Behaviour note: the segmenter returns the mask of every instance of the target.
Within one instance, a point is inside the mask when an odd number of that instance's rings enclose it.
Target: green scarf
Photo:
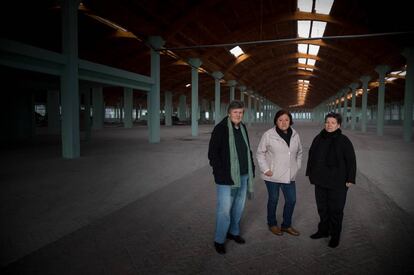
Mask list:
[[[240,169],[238,157],[237,150],[234,137],[233,126],[231,122],[230,117],[227,118],[227,123],[229,134],[229,143],[230,159],[231,173],[231,177],[234,183],[233,188],[240,188]],[[243,138],[246,144],[247,151],[246,153],[248,157],[248,176],[249,174],[248,183],[247,193],[249,199],[253,199],[254,192],[253,185],[253,172],[250,151],[249,143],[247,137],[246,131],[242,124],[240,124],[240,128],[243,136]]]

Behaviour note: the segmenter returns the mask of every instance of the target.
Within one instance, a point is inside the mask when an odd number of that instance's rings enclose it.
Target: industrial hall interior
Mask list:
[[[414,153],[413,130],[414,62],[414,19],[410,1],[393,2],[345,0],[50,0],[34,1],[3,1],[0,11],[0,81],[2,104],[0,147],[0,274],[376,274],[414,274]],[[322,228],[322,211],[318,199],[319,185],[312,183],[306,170],[311,160],[309,153],[316,139],[327,131],[326,115],[343,116],[339,131],[353,146],[356,161],[355,180],[347,187],[339,246],[332,247],[330,239],[314,234]],[[269,182],[264,181],[267,173],[259,161],[260,145],[269,131],[279,136],[279,111],[287,112],[291,125],[283,134],[300,137],[302,156],[294,183],[296,193],[292,225],[300,234],[285,231],[276,235],[269,222]],[[250,149],[249,168],[255,167],[255,177],[247,179],[255,195],[245,200],[237,235],[229,231],[224,245],[215,241],[222,193],[209,159],[215,129],[231,129],[223,138],[214,138],[226,145],[219,154],[230,153],[232,174],[235,158],[242,168],[238,147]],[[286,190],[281,186],[276,214],[277,220],[286,221]],[[242,124],[234,124],[230,102],[243,107]],[[240,190],[236,183],[225,190]],[[286,141],[284,145],[289,151],[293,144]]]

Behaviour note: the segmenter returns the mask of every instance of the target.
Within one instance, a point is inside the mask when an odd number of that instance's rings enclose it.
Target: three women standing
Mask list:
[[[281,110],[276,113],[274,120],[274,127],[266,131],[261,138],[256,155],[261,174],[261,178],[265,181],[268,193],[267,212],[267,222],[270,230],[273,234],[280,235],[284,232],[296,236],[300,234],[297,230],[292,227],[292,217],[296,201],[296,191],[295,180],[297,173],[301,166],[302,156],[302,145],[298,134],[291,126],[293,123],[291,114],[285,110]],[[279,228],[276,217],[276,211],[279,195],[279,189],[282,189],[285,200],[283,215],[283,222]]]

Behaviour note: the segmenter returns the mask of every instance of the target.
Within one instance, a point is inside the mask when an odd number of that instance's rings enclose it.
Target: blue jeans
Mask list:
[[[283,213],[283,222],[281,227],[286,228],[291,227],[292,217],[296,201],[296,194],[295,181],[293,181],[289,184],[278,183],[267,181],[265,181],[268,192],[267,215],[267,221],[269,226],[277,226],[276,214],[276,210],[279,196],[279,188],[281,188],[285,199],[285,203]]]
[[[239,188],[232,189],[232,185],[221,185],[218,183],[216,184],[217,196],[216,223],[215,242],[223,244],[225,242],[227,233],[231,233],[233,235],[240,235],[240,223],[241,217],[243,212],[246,199],[247,186],[248,178],[248,174],[244,175],[241,175],[241,183]]]

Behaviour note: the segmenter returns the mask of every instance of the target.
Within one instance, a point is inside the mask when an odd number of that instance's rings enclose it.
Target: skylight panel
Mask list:
[[[309,45],[309,54],[312,55],[316,55],[314,56],[318,55],[318,52],[320,48],[320,46],[314,45]]]
[[[401,76],[405,76],[406,75],[406,71],[404,71],[398,74]]]
[[[304,67],[298,67],[298,69],[305,70],[307,69]]]
[[[305,38],[309,38],[310,28],[311,21],[307,20],[299,20],[297,21],[298,27],[298,37]]]
[[[306,12],[312,12],[312,0],[298,0],[297,3],[299,11]]]
[[[233,48],[230,51],[236,58],[245,53],[243,51],[239,46],[237,46]]]
[[[310,65],[314,66],[316,62],[316,60],[314,59],[308,59],[307,62],[308,65]]]
[[[316,0],[315,5],[315,13],[322,14],[324,14],[329,15],[333,4],[334,2],[334,0]]]
[[[317,37],[323,37],[323,36],[326,26],[327,23],[322,21],[313,21],[312,27],[312,31],[311,36],[312,38]]]
[[[311,68],[306,68],[307,71],[311,71],[311,72],[315,69]]]
[[[389,74],[396,75],[397,75],[403,71],[394,71]]]
[[[298,52],[300,53],[307,54],[308,48],[308,44],[298,44]]]
[[[306,64],[306,58],[298,58],[298,63],[302,64]]]
[[[309,83],[309,80],[303,80],[304,83]]]

